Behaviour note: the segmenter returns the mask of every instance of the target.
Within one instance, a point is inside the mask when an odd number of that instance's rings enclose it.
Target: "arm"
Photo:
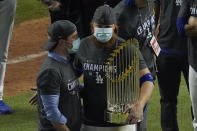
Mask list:
[[[190,15],[190,10],[189,1],[187,0],[183,0],[183,2],[178,14],[176,25],[177,25],[177,30],[179,35],[181,36],[185,36],[185,31],[187,30],[184,30],[185,25],[188,23],[188,19]]]
[[[153,79],[151,75],[150,74],[149,70],[147,68],[140,70],[140,75],[141,79],[144,79],[139,81],[143,81],[142,82],[139,98],[136,104],[129,105],[125,112],[125,113],[129,113],[129,115],[126,121],[129,124],[135,124],[141,120],[143,115],[143,110],[146,104],[150,98],[154,88]]]
[[[71,62],[76,76],[79,77],[81,77],[83,73],[82,68],[82,66],[79,59],[78,55],[75,53],[71,53],[73,54],[69,54],[70,60],[70,64]]]
[[[157,0],[155,1],[154,2],[155,17],[155,23],[156,27],[155,32],[155,36],[157,39],[157,37],[159,33],[160,19],[161,13],[160,2],[161,1]]]
[[[74,58],[73,64],[73,68],[76,73],[76,74],[79,78],[83,73],[83,67],[80,57],[79,51],[78,51]]]
[[[143,110],[145,106],[148,101],[149,100],[154,88],[154,86],[153,82],[154,82],[149,70],[148,69],[144,60],[140,52],[139,54],[139,64],[140,70],[139,74],[140,76],[140,85],[141,87],[139,95],[138,101],[134,104],[129,105],[125,112],[125,113],[129,113],[128,117],[126,121],[129,124],[134,124],[138,122],[142,119],[143,114]]]
[[[144,68],[146,69],[140,70],[140,75],[141,87],[140,94],[137,104],[139,104],[142,108],[143,109],[150,98],[152,94],[154,87],[153,81],[154,82],[152,77],[148,69],[149,68]]]
[[[50,121],[51,121],[52,124],[57,131],[70,131],[68,127],[66,125],[67,120],[64,115],[60,112],[58,108],[59,100],[59,95],[41,95],[41,99],[44,106],[44,109],[46,114],[46,118]]]
[[[158,26],[160,19],[161,8],[160,7],[160,0],[155,0],[154,3],[155,16],[155,20],[156,26]]]

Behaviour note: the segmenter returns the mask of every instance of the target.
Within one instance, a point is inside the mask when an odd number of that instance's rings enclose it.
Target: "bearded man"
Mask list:
[[[83,116],[82,123],[83,123],[81,131],[135,131],[135,124],[139,121],[143,114],[143,110],[152,93],[154,86],[152,77],[141,54],[139,56],[139,70],[140,68],[139,74],[141,82],[141,85],[139,97],[136,103],[125,110],[125,114],[127,111],[129,114],[127,119],[124,125],[111,123],[105,121],[104,117],[104,113],[107,108],[106,82],[105,69],[106,64],[105,64],[113,51],[115,49],[125,41],[117,36],[118,28],[116,22],[115,15],[111,7],[105,5],[97,8],[94,14],[93,19],[91,24],[92,30],[92,35],[84,38],[81,42],[80,46],[75,58],[74,64],[74,68],[79,71],[83,71],[84,77],[84,88],[81,94],[83,101]],[[90,68],[90,66],[96,67],[100,68]]]

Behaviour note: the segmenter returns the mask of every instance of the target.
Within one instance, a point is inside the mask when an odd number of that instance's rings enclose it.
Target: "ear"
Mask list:
[[[94,34],[95,30],[95,23],[93,21],[92,27],[92,31]]]
[[[115,32],[116,34],[117,30],[116,32],[116,27],[114,23],[112,27],[113,32]]]
[[[115,30],[115,24],[113,24],[112,29]]]

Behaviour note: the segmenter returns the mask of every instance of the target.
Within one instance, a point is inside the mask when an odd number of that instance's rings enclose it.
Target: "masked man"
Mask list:
[[[61,20],[53,23],[48,30],[48,34],[50,39],[44,46],[44,50],[49,51],[48,55],[42,64],[42,65],[38,74],[37,81],[38,103],[39,122],[39,126],[38,130],[41,131],[45,130],[49,131],[79,131],[81,123],[80,118],[80,102],[79,95],[78,90],[79,92],[80,87],[78,79],[77,74],[73,69],[70,58],[69,54],[72,52],[76,52],[79,46],[80,42],[78,38],[76,27],[74,24],[69,21],[65,20]]]
[[[82,91],[83,105],[83,117],[82,121],[83,121],[82,131],[130,131],[134,129],[134,125],[122,125],[109,123],[104,120],[104,113],[107,108],[106,83],[105,68],[105,64],[110,56],[110,54],[117,46],[122,44],[125,41],[117,36],[118,27],[117,27],[115,15],[111,8],[107,5],[103,5],[105,6],[98,7],[94,14],[94,16],[91,24],[92,28],[92,35],[85,38],[81,41],[80,47],[74,62],[75,66],[74,66],[78,71],[83,71],[84,75],[84,90]],[[137,123],[143,114],[143,110],[152,93],[154,87],[153,83],[153,79],[147,67],[143,58],[140,53],[140,67],[139,65],[140,70],[139,74],[141,79],[141,87],[140,94],[139,98],[135,104],[130,106],[125,112],[129,113],[126,123],[133,124]],[[91,68],[99,66],[101,68]]]

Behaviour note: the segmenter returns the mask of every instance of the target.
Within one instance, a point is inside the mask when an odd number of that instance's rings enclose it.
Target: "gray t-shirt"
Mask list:
[[[42,65],[38,74],[37,80],[38,98],[38,103],[39,123],[39,129],[37,130],[41,131],[46,130],[55,131],[54,127],[53,126],[49,120],[47,119],[42,100],[41,99],[41,95],[59,95],[59,102],[58,106],[59,110],[67,119],[67,125],[71,131],[78,131],[80,130],[81,120],[80,115],[81,117],[81,109],[79,95],[78,91],[80,84],[79,86],[78,76],[77,78],[76,73],[73,69],[72,64],[68,61],[67,63],[63,63],[56,60],[50,57],[46,57],[46,58],[42,64]]]
[[[150,44],[150,41],[154,34],[155,30],[155,22],[153,13],[151,7],[148,6],[148,5],[142,8],[132,7],[131,6],[126,4],[125,1],[126,0],[123,0],[113,9],[116,15],[116,16],[118,23],[119,28],[118,35],[122,38],[126,40],[133,38],[135,38],[139,41],[140,49],[140,50],[145,61],[149,69],[152,74],[152,76],[155,76],[156,75],[154,58],[154,52]]]

